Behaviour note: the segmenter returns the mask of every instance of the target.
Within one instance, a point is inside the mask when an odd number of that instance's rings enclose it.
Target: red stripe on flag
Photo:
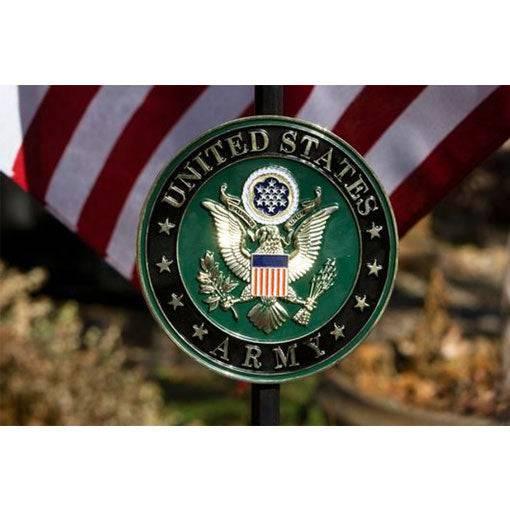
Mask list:
[[[461,181],[464,176],[504,143],[510,136],[510,86],[502,86],[497,89],[474,110],[447,136],[415,171],[404,181],[398,187],[391,196],[400,235],[405,234],[409,228],[423,216],[456,185]]]
[[[149,93],[144,102],[130,120],[112,150],[83,208],[78,225],[78,231],[100,254],[104,254],[120,211],[137,177],[161,141],[194,101],[207,88],[203,86],[157,86]]]
[[[333,131],[344,139],[358,151],[362,154],[366,153],[385,131],[423,90],[426,86],[366,86],[350,105],[334,127]]]
[[[51,86],[45,96],[27,131],[13,166],[13,178],[23,189],[31,192],[39,199],[43,201],[52,175],[70,139],[85,111],[100,87],[96,86]]]
[[[131,279],[132,284],[139,290],[141,290],[142,289],[139,272],[138,271],[138,266],[139,265],[135,264]]]
[[[254,103],[250,103],[250,105],[243,111],[239,117],[241,118],[255,115],[255,107]]]
[[[304,104],[308,98],[312,91],[314,87],[307,85],[301,85],[297,86],[284,86],[283,92],[284,96],[284,115],[292,117],[296,115]]]

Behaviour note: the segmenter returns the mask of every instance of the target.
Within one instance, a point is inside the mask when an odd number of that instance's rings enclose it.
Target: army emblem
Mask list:
[[[228,293],[223,295],[214,291],[215,280],[208,269],[215,257],[209,250],[202,259],[202,268],[197,277],[201,284],[200,291],[214,295],[206,301],[212,304],[220,303],[223,309],[230,308],[236,316],[234,304],[256,299],[260,302],[252,307],[247,316],[257,328],[268,334],[282,326],[289,317],[288,313],[278,300],[283,300],[304,306],[292,317],[297,323],[306,325],[319,297],[331,284],[336,275],[335,259],[328,259],[323,268],[315,277],[319,277],[322,285],[305,299],[299,297],[291,286],[292,282],[304,276],[312,267],[319,254],[324,230],[331,214],[338,209],[337,204],[315,210],[320,202],[321,188],[317,186],[315,199],[304,202],[298,211],[299,188],[291,173],[283,166],[267,166],[252,172],[243,186],[242,200],[226,193],[227,183],[222,184],[220,191],[222,204],[212,200],[205,200],[202,204],[212,215],[216,230],[218,246],[225,263],[233,274],[246,284],[239,297],[235,298]],[[247,246],[248,239],[256,248],[251,254]],[[277,225],[285,222],[282,233]]]
[[[354,149],[330,132],[296,119],[263,116],[242,119],[225,124],[205,134],[186,148],[162,171],[149,194],[140,222],[138,248],[138,268],[145,297],[153,314],[173,341],[203,364],[225,375],[256,382],[280,382],[313,373],[339,360],[366,337],[385,307],[390,295],[397,264],[397,235],[389,201],[373,173]]]

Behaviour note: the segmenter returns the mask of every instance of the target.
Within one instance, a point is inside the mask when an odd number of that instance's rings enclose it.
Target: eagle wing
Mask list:
[[[206,200],[201,203],[205,208],[209,210],[213,218],[216,229],[217,238],[221,253],[225,262],[231,271],[238,277],[246,282],[250,282],[250,255],[245,246],[246,229],[239,219],[232,213],[219,203],[211,200]]]
[[[318,256],[321,247],[324,230],[328,220],[333,212],[339,208],[336,204],[322,209],[316,212],[303,221],[299,226],[293,236],[294,250],[290,255],[289,259],[288,276],[290,283],[302,277],[310,270]]]

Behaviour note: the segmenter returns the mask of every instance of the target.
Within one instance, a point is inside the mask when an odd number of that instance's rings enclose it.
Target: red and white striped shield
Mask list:
[[[263,297],[286,297],[288,284],[288,255],[281,255],[255,254],[251,256],[251,292],[252,296]]]

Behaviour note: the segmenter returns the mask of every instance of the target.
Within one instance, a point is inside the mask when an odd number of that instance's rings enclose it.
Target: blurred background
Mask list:
[[[139,293],[36,202],[0,174],[0,425],[240,425],[249,423],[249,385],[215,375],[178,350],[154,323]],[[510,424],[510,145],[506,143],[402,239],[396,287],[387,311],[368,339],[349,356],[322,374],[282,385],[281,406],[282,424],[372,424]]]

